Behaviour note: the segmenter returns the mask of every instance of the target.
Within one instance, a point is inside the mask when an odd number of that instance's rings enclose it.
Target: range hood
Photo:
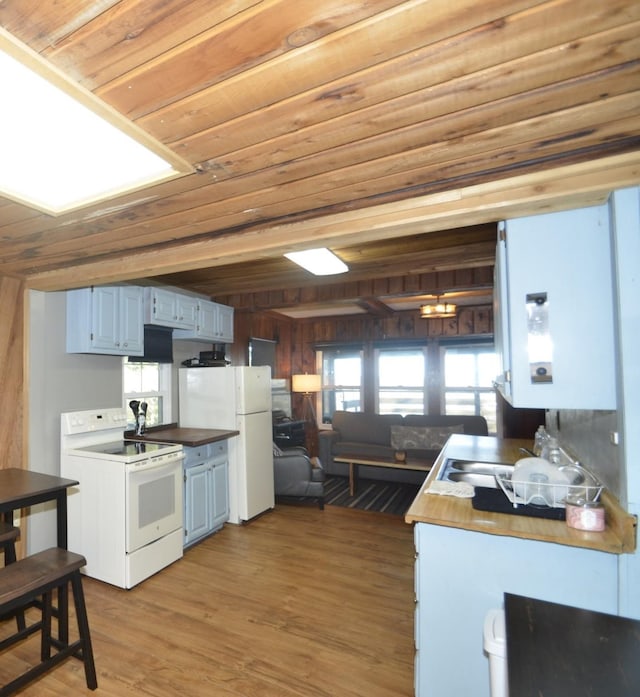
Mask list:
[[[129,362],[173,363],[173,338],[172,340],[173,329],[164,327],[151,325],[144,325],[144,354],[141,356],[128,356]]]

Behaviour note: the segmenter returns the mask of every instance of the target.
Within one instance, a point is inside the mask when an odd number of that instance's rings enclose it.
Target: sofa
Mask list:
[[[335,462],[334,457],[357,455],[392,460],[396,450],[404,450],[409,458],[414,457],[433,463],[450,435],[456,433],[486,436],[488,432],[486,419],[480,416],[442,415],[422,415],[374,414],[358,412],[335,411],[332,418],[332,429],[319,432],[319,456],[327,474],[332,475],[348,476],[348,464]],[[424,472],[386,468],[360,466],[359,471],[362,478],[391,480],[418,483],[424,481]]]

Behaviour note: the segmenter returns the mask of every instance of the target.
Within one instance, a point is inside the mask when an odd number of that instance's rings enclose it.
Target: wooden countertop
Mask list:
[[[518,439],[499,439],[491,437],[453,434],[449,439],[405,516],[406,523],[426,523],[458,528],[491,534],[543,541],[619,554],[634,551],[636,546],[636,518],[622,509],[614,496],[605,490],[601,497],[606,512],[607,526],[604,532],[586,532],[567,527],[566,522],[477,510],[472,507],[471,499],[466,499],[425,493],[448,458],[497,463],[514,463],[523,457],[519,447],[531,447],[531,441]]]
[[[637,694],[640,684],[640,663],[636,660],[640,650],[640,621],[505,593],[505,602],[509,687],[510,694],[520,697],[537,697],[541,695],[561,695],[565,697],[582,697],[586,695],[606,695],[610,697],[624,697]]]
[[[179,427],[174,423],[165,425],[148,428],[143,436],[136,435],[134,431],[125,431],[124,436],[125,440],[179,444],[188,447],[195,447],[223,440],[239,435],[239,431],[235,430],[188,428]]]

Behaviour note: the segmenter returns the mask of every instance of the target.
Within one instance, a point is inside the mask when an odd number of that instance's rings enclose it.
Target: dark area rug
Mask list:
[[[349,493],[349,482],[347,477],[333,476],[328,476],[325,482],[325,504],[363,510],[383,512],[395,515],[404,515],[420,489],[420,485],[377,480],[359,479],[355,496],[351,497]]]

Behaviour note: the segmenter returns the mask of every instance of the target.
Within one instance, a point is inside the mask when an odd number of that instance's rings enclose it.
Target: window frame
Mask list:
[[[152,398],[158,398],[161,409],[158,415],[158,423],[147,421],[147,425],[151,426],[172,423],[172,385],[173,381],[172,370],[172,364],[149,362],[131,362],[131,365],[152,365],[157,366],[158,372],[158,390],[150,390],[139,392],[125,392],[125,367],[128,363],[127,357],[124,357],[122,363],[122,379],[121,392],[123,396],[123,404],[127,417],[127,425],[131,427],[135,427],[133,413],[128,405],[131,400],[148,401]]]
[[[321,392],[317,394],[316,411],[320,424],[331,425],[331,415],[336,409],[337,402],[335,398],[336,387],[359,392],[359,404],[356,411],[364,411],[364,382],[365,360],[363,346],[346,345],[331,347],[316,347],[316,370],[321,376],[322,383]],[[360,385],[344,385],[326,384],[325,379],[325,359],[327,354],[333,354],[333,360],[337,357],[358,357],[360,361]],[[325,400],[329,401],[334,407],[327,409],[325,417]]]

